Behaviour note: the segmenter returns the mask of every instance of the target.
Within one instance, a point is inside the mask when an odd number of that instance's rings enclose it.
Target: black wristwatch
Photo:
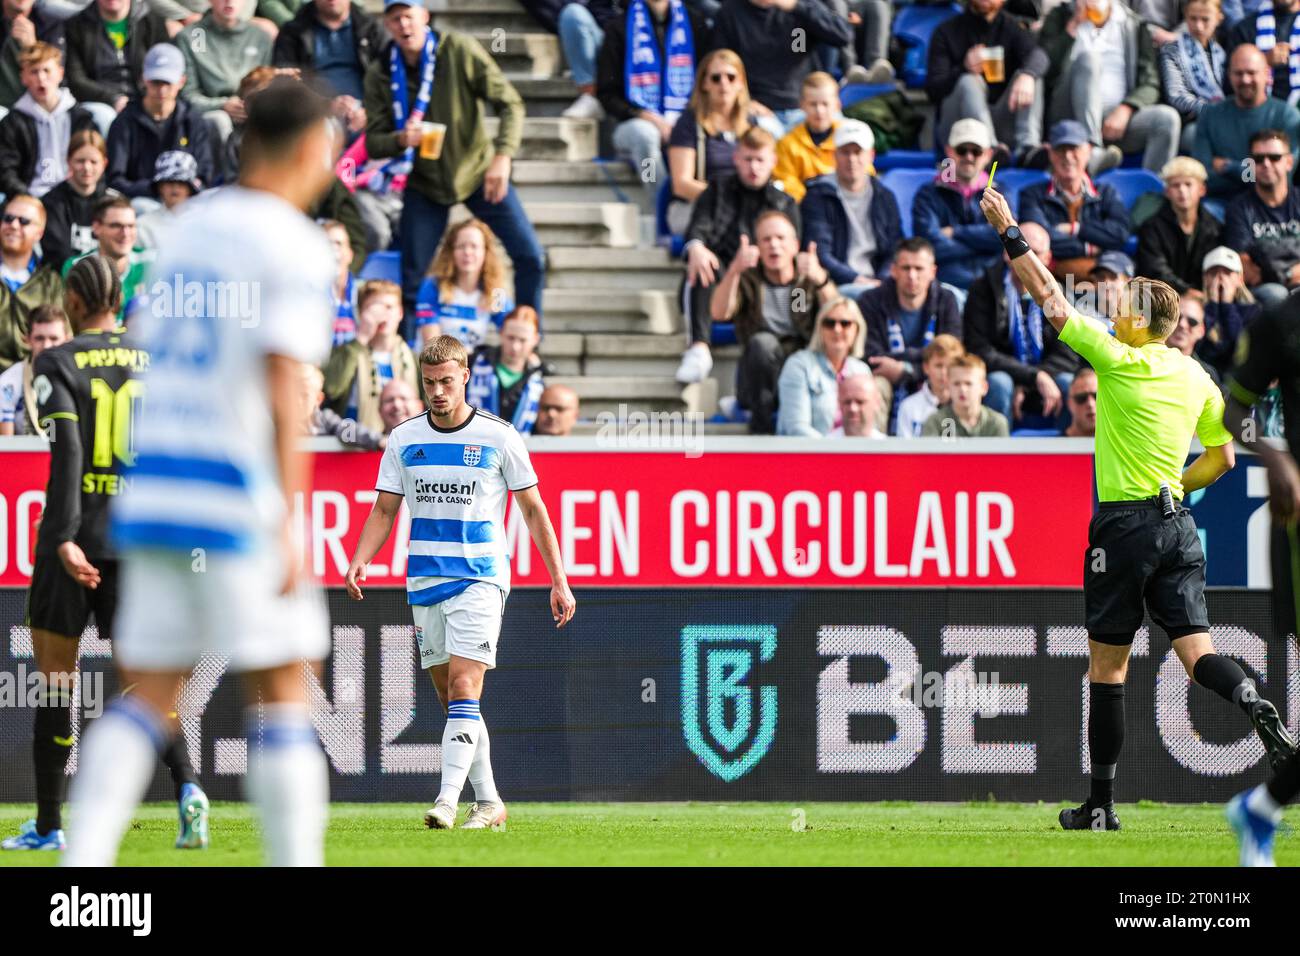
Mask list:
[[[1018,226],[1013,225],[1006,230],[1001,237],[1004,248],[1009,259],[1014,259],[1031,251],[1030,247]]]

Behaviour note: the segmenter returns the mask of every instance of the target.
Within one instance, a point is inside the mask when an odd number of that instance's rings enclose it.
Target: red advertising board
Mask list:
[[[1092,457],[1086,453],[923,451],[840,452],[745,450],[710,451],[691,457],[667,452],[600,450],[590,441],[586,450],[535,450],[532,458],[573,586],[728,587],[854,586],[1079,587],[1092,499]],[[316,454],[314,490],[299,510],[314,572],[328,585],[340,584],[373,498],[379,454],[331,452]],[[49,457],[38,450],[0,453],[0,586],[25,586],[30,578],[34,523],[43,504]],[[514,511],[506,523],[515,585],[546,584],[544,565]],[[370,569],[369,586],[403,585],[408,520],[404,510],[397,529]]]

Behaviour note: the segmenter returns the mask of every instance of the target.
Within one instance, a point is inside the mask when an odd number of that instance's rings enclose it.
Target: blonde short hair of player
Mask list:
[[[1203,183],[1207,181],[1207,172],[1202,163],[1192,157],[1184,156],[1178,156],[1165,164],[1160,173],[1161,180],[1167,185],[1174,178],[1190,178],[1198,180]]]
[[[468,369],[468,355],[462,342],[454,336],[446,335],[441,335],[427,342],[419,356],[419,364],[436,366],[451,360],[463,368]]]

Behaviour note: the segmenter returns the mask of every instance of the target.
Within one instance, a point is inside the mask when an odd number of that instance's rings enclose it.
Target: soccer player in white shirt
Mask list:
[[[298,449],[301,430],[301,364],[324,361],[332,340],[334,256],[323,232],[303,214],[332,181],[335,141],[328,101],[294,80],[279,80],[249,98],[239,184],[180,212],[148,286],[149,300],[133,315],[132,328],[151,355],[146,398],[134,420],[135,446],[126,471],[130,485],[113,506],[112,531],[125,565],[114,651],[134,692],[114,702],[86,734],[74,785],[65,866],[110,865],[170,733],[166,720],[183,677],[205,653],[223,657],[247,678],[250,709],[247,790],[261,812],[264,843],[271,865],[322,865],[329,771],[308,711],[304,667],[329,653],[328,621],[320,589],[304,579],[301,549],[290,529],[294,496],[307,488],[308,460]]]
[[[433,807],[424,816],[430,828],[449,829],[455,825],[460,795],[468,775],[476,800],[462,828],[490,828],[506,821],[506,809],[497,792],[490,764],[489,736],[479,710],[485,672],[495,667],[496,649],[510,578],[504,519],[508,493],[512,495],[552,579],[550,605],[557,628],[566,625],[575,612],[575,600],[567,582],[557,543],[523,440],[510,423],[465,403],[465,391],[470,375],[467,351],[458,339],[445,334],[428,342],[419,356],[421,378],[429,410],[393,428],[377,477],[377,499],[363,528],[346,576],[351,598],[362,601],[366,567],[388,538],[404,497],[411,515],[407,586],[423,668],[427,669],[448,715],[442,740],[442,785]]]

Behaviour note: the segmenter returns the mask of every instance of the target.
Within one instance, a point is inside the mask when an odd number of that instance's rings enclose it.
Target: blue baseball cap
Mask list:
[[[179,48],[169,42],[162,42],[150,47],[145,56],[143,66],[143,80],[148,81],[158,81],[171,84],[179,83],[185,75],[185,65],[184,58]]]
[[[1052,126],[1049,135],[1049,142],[1052,148],[1066,146],[1077,146],[1092,142],[1083,124],[1076,120],[1065,119],[1058,122]]]
[[[383,9],[386,11],[395,6],[424,6],[423,0],[384,0]]]
[[[1110,250],[1102,253],[1096,260],[1092,272],[1103,271],[1112,273],[1116,276],[1131,277],[1135,276],[1135,268],[1132,260],[1126,253],[1116,250]]]

